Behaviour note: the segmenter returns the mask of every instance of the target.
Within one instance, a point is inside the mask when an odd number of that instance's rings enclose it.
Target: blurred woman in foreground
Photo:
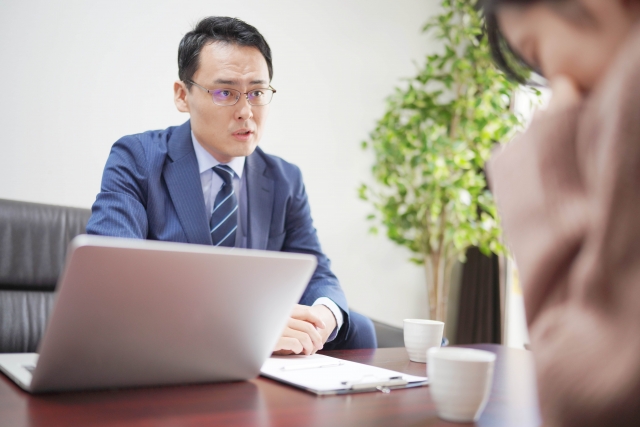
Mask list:
[[[549,426],[640,426],[640,0],[481,0],[496,63],[517,79],[523,67],[537,71],[550,82],[553,96],[548,109],[537,114],[527,132],[493,156],[488,168],[490,181],[502,216],[507,240],[515,255],[524,289],[527,318],[536,366],[543,421]]]

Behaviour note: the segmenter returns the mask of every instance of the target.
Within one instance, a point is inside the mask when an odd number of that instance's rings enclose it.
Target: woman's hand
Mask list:
[[[548,107],[545,111],[545,114],[554,114],[571,108],[581,103],[583,96],[579,90],[577,84],[568,77],[563,75],[560,75],[553,78],[550,82],[550,87],[552,91],[552,96]]]

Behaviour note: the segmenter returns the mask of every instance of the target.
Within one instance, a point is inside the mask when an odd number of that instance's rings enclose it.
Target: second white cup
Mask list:
[[[404,337],[405,347],[408,353],[410,360],[416,362],[423,363],[427,363],[427,349],[434,347],[440,347],[442,341],[444,326],[444,322],[422,319],[404,319]]]
[[[495,354],[479,350],[464,348],[433,348],[428,351],[428,360],[427,371],[431,395],[436,407],[439,417],[445,420],[455,422],[473,422],[478,420],[488,401],[492,385],[495,360]]]

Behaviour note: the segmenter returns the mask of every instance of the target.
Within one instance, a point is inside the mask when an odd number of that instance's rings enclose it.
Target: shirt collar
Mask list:
[[[192,131],[191,133],[192,141],[198,164],[200,174],[222,163],[217,160],[207,151],[206,151],[198,141]],[[240,178],[242,178],[246,157],[235,157],[228,163],[226,163],[236,174]]]

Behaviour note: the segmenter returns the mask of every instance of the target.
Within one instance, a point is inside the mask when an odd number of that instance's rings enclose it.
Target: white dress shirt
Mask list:
[[[214,158],[209,152],[205,150],[197,140],[192,131],[192,142],[198,163],[201,182],[205,205],[207,212],[209,218],[212,215],[215,199],[223,184],[223,180],[214,172],[212,168],[221,163]],[[227,164],[234,172],[233,184],[235,192],[238,196],[238,228],[236,234],[236,247],[247,248],[247,240],[248,218],[247,211],[246,178],[243,172],[245,167],[246,157],[235,157]],[[313,305],[324,305],[333,313],[337,325],[328,338],[327,342],[332,341],[337,335],[344,322],[342,311],[330,298],[322,297],[316,300]]]

